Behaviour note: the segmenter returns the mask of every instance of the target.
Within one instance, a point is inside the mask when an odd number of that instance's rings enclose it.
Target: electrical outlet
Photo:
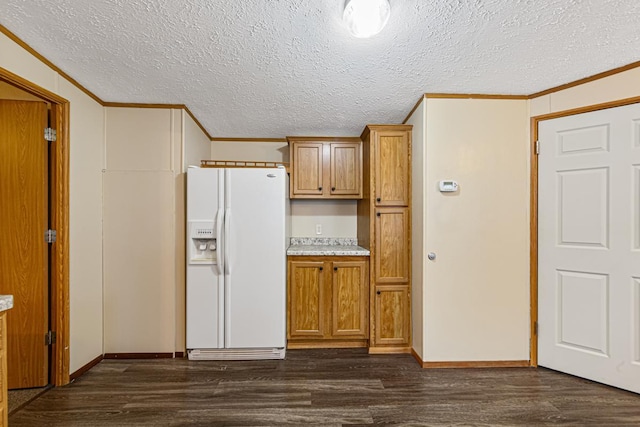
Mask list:
[[[316,233],[317,235],[321,235],[322,233],[322,225],[320,224],[316,224]]]

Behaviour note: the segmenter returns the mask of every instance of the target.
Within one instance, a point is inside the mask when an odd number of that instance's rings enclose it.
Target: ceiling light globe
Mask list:
[[[355,37],[362,38],[368,38],[380,32],[386,24],[390,15],[390,5],[388,0],[346,0],[343,16],[343,19],[349,30]]]

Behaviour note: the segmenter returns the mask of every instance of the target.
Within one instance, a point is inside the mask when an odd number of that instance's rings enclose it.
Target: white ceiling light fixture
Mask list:
[[[370,37],[380,32],[386,24],[390,15],[390,5],[388,0],[346,0],[343,15],[343,19],[349,30],[355,37],[364,38]]]

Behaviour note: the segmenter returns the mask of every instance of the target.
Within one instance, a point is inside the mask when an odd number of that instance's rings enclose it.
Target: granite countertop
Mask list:
[[[13,296],[11,295],[0,295],[0,312],[13,308]]]
[[[290,245],[287,251],[287,255],[292,256],[369,256],[371,251],[357,245],[357,238],[310,238],[292,237],[290,240]]]

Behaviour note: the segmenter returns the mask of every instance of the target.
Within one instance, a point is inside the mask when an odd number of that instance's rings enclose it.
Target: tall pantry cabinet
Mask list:
[[[368,125],[360,136],[363,142],[363,199],[358,201],[357,211],[358,219],[358,243],[370,249],[370,353],[411,352],[411,297],[410,292],[411,274],[411,235],[410,231],[411,217],[411,147],[412,125]]]

